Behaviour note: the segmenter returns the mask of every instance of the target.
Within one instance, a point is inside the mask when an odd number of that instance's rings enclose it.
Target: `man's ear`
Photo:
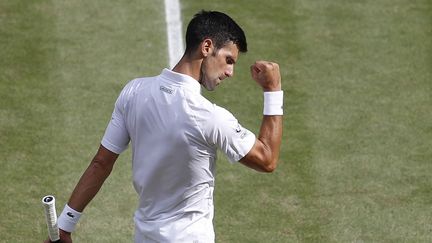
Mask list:
[[[210,39],[206,39],[202,41],[201,46],[201,52],[203,56],[203,57],[207,57],[207,56],[212,54],[214,50],[214,46],[212,40]]]

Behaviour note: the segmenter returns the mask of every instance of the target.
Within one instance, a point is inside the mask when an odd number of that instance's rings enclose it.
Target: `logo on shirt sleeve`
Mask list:
[[[237,124],[236,130],[235,128],[236,133],[240,133],[242,130],[240,124]]]
[[[237,127],[235,129],[236,135],[237,135],[241,138],[239,139],[244,139],[248,134],[248,130],[243,128],[240,124],[237,124]]]

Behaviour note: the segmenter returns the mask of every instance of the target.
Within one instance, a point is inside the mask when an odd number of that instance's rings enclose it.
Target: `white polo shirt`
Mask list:
[[[233,162],[238,161],[250,151],[255,142],[255,135],[241,126],[237,120],[230,112],[210,102],[200,94],[200,84],[192,77],[164,69],[159,76],[132,80],[125,86],[117,100],[113,114],[102,141],[103,146],[113,152],[119,154],[125,150],[130,142],[132,146],[132,163],[134,188],[139,195],[139,205],[134,217],[136,228],[135,242],[214,242],[213,217],[213,195],[216,152],[218,148]]]

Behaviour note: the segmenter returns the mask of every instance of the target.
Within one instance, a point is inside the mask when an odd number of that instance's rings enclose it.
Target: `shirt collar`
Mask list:
[[[175,72],[166,68],[161,72],[161,77],[172,82],[172,83],[186,87],[196,92],[200,93],[201,90],[201,86],[199,82],[193,78],[187,75],[181,73]]]

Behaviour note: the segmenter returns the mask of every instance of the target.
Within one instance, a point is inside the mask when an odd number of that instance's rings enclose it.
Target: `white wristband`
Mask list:
[[[79,212],[71,208],[66,204],[64,208],[64,209],[59,217],[57,222],[59,228],[67,232],[73,232],[75,229],[75,227],[78,222],[79,218],[80,218],[82,213]]]
[[[266,115],[283,115],[283,91],[274,91],[272,92],[264,92],[264,107],[263,114]]]

